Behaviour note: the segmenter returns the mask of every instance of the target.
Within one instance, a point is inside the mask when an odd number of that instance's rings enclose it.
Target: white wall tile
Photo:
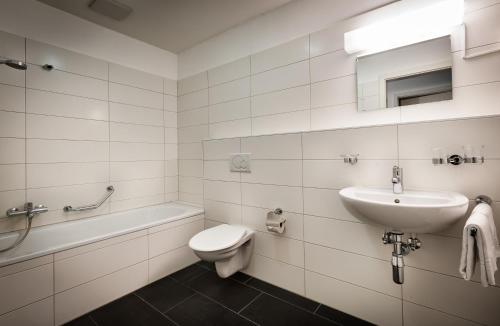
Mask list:
[[[250,77],[247,77],[240,79],[217,85],[213,87],[209,88],[209,104],[215,104],[243,98],[250,96]]]
[[[37,139],[27,139],[27,156],[26,163],[45,163],[68,162],[95,162],[100,161],[104,162],[109,160],[109,146],[107,142],[83,141],[53,140]]]
[[[178,143],[178,132],[177,128],[173,127],[168,127],[164,129],[165,137],[165,143],[176,144]],[[166,111],[165,113],[167,113]]]
[[[163,128],[161,127],[155,126],[135,125],[119,123],[111,122],[110,125],[110,137],[111,141],[134,142],[157,143],[163,143],[164,139]]]
[[[235,120],[216,123],[210,125],[210,138],[216,139],[219,138],[236,137],[240,137],[249,136],[251,133],[251,119],[241,119],[239,120]]]
[[[278,114],[252,118],[252,134],[255,135],[265,134],[286,133],[292,132],[305,131],[310,129],[310,110]]]
[[[293,87],[307,84],[310,82],[309,73],[309,63],[306,61],[301,62],[282,67],[258,74],[252,76],[251,84],[252,86],[252,95],[262,94],[263,93],[280,90]]]
[[[257,278],[265,280],[270,283],[285,289],[304,296],[305,291],[304,278],[304,269],[292,265],[277,261],[273,259],[256,254],[254,254],[249,265],[243,272],[251,275]]]
[[[500,33],[498,30],[498,22],[497,18],[500,13],[500,4],[497,4],[469,13],[464,16],[464,21],[467,26],[467,32],[466,36],[467,40],[467,48],[471,48],[487,44],[496,43],[500,42]]]
[[[53,294],[53,268],[52,264],[48,264],[0,278],[0,287],[5,293],[9,293],[9,296],[4,295],[0,297],[0,314],[8,312],[47,297]]]
[[[279,185],[298,186],[302,186],[302,161],[298,160],[253,160],[251,163],[251,173],[242,173],[241,178],[242,182],[253,183],[270,184]]]
[[[247,206],[242,206],[242,223],[256,230],[263,232],[268,232],[266,225],[267,213],[274,209],[253,207]],[[303,239],[303,218],[302,214],[293,213],[285,211],[284,210],[283,215],[286,219],[285,227],[285,231],[280,236],[301,240]]]
[[[110,62],[109,67],[109,80],[112,82],[119,83],[162,93],[164,85],[163,84],[164,80],[162,77],[143,72],[138,70],[119,65]]]
[[[5,165],[0,165],[0,175],[2,182],[0,185],[0,191],[24,189],[25,187],[25,179],[26,181],[25,173],[25,169],[24,164],[7,164]]]
[[[21,60],[25,60],[25,39],[22,37],[2,31],[0,31],[0,56],[10,58]]]
[[[193,109],[208,106],[209,103],[208,98],[208,89],[202,89],[202,90],[186,94],[178,97],[178,110],[181,111]]]
[[[304,214],[326,217],[342,220],[357,222],[367,222],[366,220],[358,218],[349,213],[342,203],[337,190],[312,188],[304,188]]]
[[[59,163],[37,164],[28,164],[26,169],[27,173],[27,185],[29,188],[34,187],[42,187],[66,185],[103,182],[108,180],[108,163],[104,162],[95,162],[93,163]]]
[[[186,111],[179,112],[178,115],[178,126],[180,127],[184,127],[204,124],[208,124],[208,107],[203,107],[203,108]]]
[[[331,52],[341,50],[343,51],[344,45],[344,33],[348,30],[343,30],[343,26],[342,22],[334,25],[326,29],[321,30],[310,35],[310,53],[311,57],[317,56]]]
[[[0,110],[21,112],[25,112],[25,92],[24,88],[2,84],[0,84]]]
[[[286,211],[298,213],[302,213],[303,208],[302,201],[302,189],[298,187],[268,185],[252,184],[242,183],[242,201],[245,205],[271,209],[280,208]]]
[[[309,36],[305,36],[292,41],[269,49],[258,53],[251,56],[251,66],[252,74],[254,74],[281,66],[304,60],[309,58]]]
[[[241,197],[240,184],[235,182],[215,181],[204,180],[204,195],[205,199],[233,203],[237,204],[241,203]]]
[[[84,314],[139,288],[145,286],[148,282],[148,262],[143,262],[89,282],[56,295],[55,298],[55,322],[57,325],[62,324]]]
[[[9,67],[6,65],[0,65],[0,83],[14,86],[23,87],[25,86],[26,75],[25,71],[13,69]]]
[[[164,78],[164,87],[163,92],[166,94],[177,96],[177,81],[166,78]]]
[[[164,157],[164,145],[162,144],[134,143],[110,142],[110,161],[127,161],[150,160],[162,160]]]
[[[397,126],[385,126],[383,127],[357,128],[331,131],[311,132],[303,134],[303,143],[304,159],[341,159],[341,155],[350,154],[359,154],[359,159],[396,159],[398,154],[397,141]]]
[[[209,86],[215,85],[245,77],[250,75],[250,57],[246,57],[215,68],[208,71],[208,80]]]
[[[177,128],[178,126],[178,113],[176,112],[166,111],[166,109],[163,113],[164,119],[164,126],[170,128]]]
[[[443,275],[413,268],[408,267],[404,270],[406,274],[403,295],[405,300],[468,319],[476,321],[483,324],[492,325],[498,324],[500,317],[500,313],[496,308],[496,303],[498,302],[500,294],[500,288],[496,287],[483,288],[476,283],[466,282],[462,279]]]
[[[218,201],[208,200],[204,200],[205,218],[213,220],[223,223],[234,224],[242,224],[242,213],[240,204],[227,203]]]
[[[187,143],[200,142],[205,139],[208,138],[209,134],[209,129],[208,125],[198,125],[200,126],[195,126],[179,128],[178,132],[179,142],[180,143]]]
[[[137,161],[135,162],[110,162],[110,181],[118,181],[139,179],[154,178],[159,178],[164,176],[164,161]]]
[[[401,298],[401,286],[394,283],[391,277],[387,277],[392,275],[392,266],[386,261],[325,247],[306,243],[305,246],[305,263],[306,269],[327,276],[346,282],[389,295],[397,298]]]
[[[353,74],[345,77],[341,77],[321,82],[315,83],[311,85],[311,107],[315,108],[318,107],[332,106],[351,103],[356,103],[356,78]]]
[[[26,111],[29,113],[67,117],[108,121],[108,103],[104,101],[68,95],[36,90],[27,89],[26,92]]]
[[[0,138],[0,152],[4,153],[8,153],[8,155],[4,155],[0,156],[0,164],[25,163],[25,140],[17,138]]]
[[[301,140],[301,134],[289,134],[287,135],[282,135],[264,136],[244,138],[241,139],[241,151],[245,153],[251,153],[251,159],[302,159]]]
[[[360,254],[379,259],[390,260],[392,248],[382,245],[380,238],[383,233],[384,228],[365,224],[343,221],[326,218],[304,215],[304,240],[307,242],[345,251]],[[351,241],[354,234],[357,241]]]
[[[203,193],[203,179],[201,178],[195,177],[191,177],[179,176],[178,179],[178,183],[179,191],[185,193],[195,194],[199,194],[202,195]]]
[[[178,110],[177,96],[168,95],[164,95],[163,102],[164,100],[164,108],[166,111],[170,111],[177,112]]]
[[[250,98],[245,98],[237,100],[221,103],[210,106],[209,111],[209,122],[212,123],[233,120],[248,118],[251,117]]]
[[[156,178],[154,179],[149,179],[135,180],[115,182],[115,192],[110,199],[112,203],[113,202],[128,199],[158,195],[160,194],[163,195],[164,191],[164,178]]]
[[[229,160],[229,153],[238,153],[240,150],[240,139],[236,138],[232,139],[212,140],[203,141],[203,152],[205,160]]]
[[[179,159],[196,159],[200,160],[204,158],[203,157],[202,143],[187,143],[183,144],[179,144],[178,152],[179,156]]]
[[[254,248],[255,254],[261,255],[278,261],[304,268],[304,242],[293,239],[279,236],[274,234],[262,232],[255,232],[255,246]]]
[[[107,100],[108,96],[108,86],[106,81],[84,76],[57,70],[47,71],[38,66],[32,65],[28,65],[28,69],[26,71],[26,86],[30,88],[55,92],[103,100]]]
[[[404,325],[411,326],[416,326],[424,324],[427,325],[458,326],[476,326],[480,324],[451,315],[443,313],[439,311],[405,301],[403,301],[403,309]]]
[[[208,76],[206,72],[203,72],[183,79],[178,81],[178,95],[181,95],[195,91],[208,87]]]
[[[325,304],[343,312],[350,314],[378,325],[391,325],[398,326],[402,324],[402,312],[400,299],[344,282],[315,273],[306,271],[306,289],[307,297],[325,303]]]
[[[164,143],[164,156],[166,160],[173,160],[178,158],[178,145],[176,144],[170,144],[166,143],[165,145]]]
[[[31,325],[42,326],[50,326],[54,325],[54,314],[53,299],[54,298],[50,297],[23,307],[6,314],[0,316],[0,324],[4,325],[17,326]]]
[[[194,253],[187,245],[178,249],[173,250],[161,255],[155,257],[149,260],[149,278],[150,282],[155,281],[181,269],[186,267],[198,261],[199,259]]]
[[[257,116],[280,113],[310,109],[310,86],[306,85],[275,92],[265,94],[252,97],[252,116]]]
[[[186,176],[190,176],[202,178],[203,176],[203,161],[201,160],[179,160],[179,171],[180,175]]]
[[[121,103],[152,108],[157,109],[163,110],[163,96],[162,94],[125,85],[118,84],[110,82],[109,85],[109,100],[113,102]]]
[[[167,176],[165,179],[165,191],[169,193],[174,192],[178,192],[179,190],[179,178],[176,174],[175,176]]]
[[[304,170],[304,186],[310,187],[336,189],[340,189],[351,186],[366,186],[386,188],[392,187],[391,179],[392,177],[392,167],[397,164],[397,160],[360,160],[355,166],[346,164],[341,160],[305,160],[303,168]]]
[[[164,112],[159,110],[142,107],[127,105],[128,104],[114,103],[109,103],[110,113],[110,121],[126,123],[137,124],[149,125],[156,126],[163,126],[164,124],[163,117],[164,119]]]
[[[54,69],[105,80],[108,80],[108,63],[102,60],[54,46],[28,39],[26,41],[26,59],[29,63],[36,64],[40,66],[47,64],[53,65]]]
[[[453,54],[453,86],[458,87],[475,84],[499,81],[500,79],[500,53],[495,53],[470,60],[465,60],[462,58],[463,52],[458,52]]]
[[[199,220],[194,222],[189,223],[170,229],[151,234],[150,233],[149,240],[149,257],[154,257],[172,250],[182,247],[186,246],[191,238],[196,234],[203,230],[204,222],[203,220]]]
[[[87,120],[59,117],[43,116],[28,114],[26,117],[27,137],[30,138],[53,139],[82,140],[108,141],[109,130],[108,129],[108,122],[103,121]]]
[[[204,171],[203,176],[206,179],[212,180],[231,181],[240,181],[240,172],[230,172],[230,165],[228,159],[227,161],[205,161],[203,164]]]
[[[16,190],[12,191],[0,191],[0,205],[3,207],[18,207],[22,206],[25,201],[26,196],[25,194],[25,190]],[[8,230],[10,224],[5,224],[11,222],[3,218],[3,222],[4,223],[0,222],[0,227],[2,227],[2,230]],[[6,217],[5,212],[1,212],[0,217]]]
[[[337,51],[331,53],[316,57],[311,59],[310,65],[311,73],[311,82],[316,82],[355,74],[355,56],[346,54],[344,51]]]
[[[0,137],[8,137],[25,138],[25,117],[24,113],[0,111]]]

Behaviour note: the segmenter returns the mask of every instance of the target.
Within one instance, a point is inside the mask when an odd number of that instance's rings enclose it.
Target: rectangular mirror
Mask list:
[[[357,58],[357,95],[358,111],[366,111],[398,107],[431,102],[451,100],[453,96],[452,81],[452,68],[451,41],[449,36],[440,38],[387,51]]]

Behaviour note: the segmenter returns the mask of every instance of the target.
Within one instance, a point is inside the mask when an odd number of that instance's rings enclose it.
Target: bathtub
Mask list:
[[[189,238],[204,229],[204,220],[203,209],[178,203],[168,203],[67,222],[34,228],[23,243],[19,247],[0,255],[0,293],[10,295],[0,295],[0,325],[28,325],[32,324],[52,326],[63,324],[116,299],[162,278],[199,260],[188,246]],[[18,233],[8,233],[0,236],[0,246],[4,247],[13,241]]]
[[[141,208],[62,223],[33,228],[23,243],[19,246],[7,252],[0,254],[0,267],[38,257],[114,237],[182,219],[202,214],[204,209],[191,206],[174,203],[165,204]],[[6,247],[18,237],[18,231],[0,235],[0,248]]]

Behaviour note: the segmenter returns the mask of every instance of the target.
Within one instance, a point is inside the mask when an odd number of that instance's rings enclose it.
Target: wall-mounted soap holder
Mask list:
[[[472,146],[463,146],[463,154],[454,154],[442,155],[442,148],[436,148],[433,150],[434,154],[431,162],[435,165],[450,164],[450,165],[473,164],[480,164],[484,163],[485,159],[483,154],[484,146],[481,146],[479,150],[474,149]]]
[[[354,165],[358,162],[358,158],[359,154],[343,154],[339,156],[342,157],[344,161],[344,163],[352,165]]]

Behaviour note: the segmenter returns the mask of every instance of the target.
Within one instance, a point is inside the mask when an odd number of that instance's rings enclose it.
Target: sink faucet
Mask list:
[[[398,194],[402,193],[403,191],[403,179],[402,172],[403,174],[403,169],[397,166],[394,166],[393,169],[393,175],[392,179],[393,189],[393,193]]]

